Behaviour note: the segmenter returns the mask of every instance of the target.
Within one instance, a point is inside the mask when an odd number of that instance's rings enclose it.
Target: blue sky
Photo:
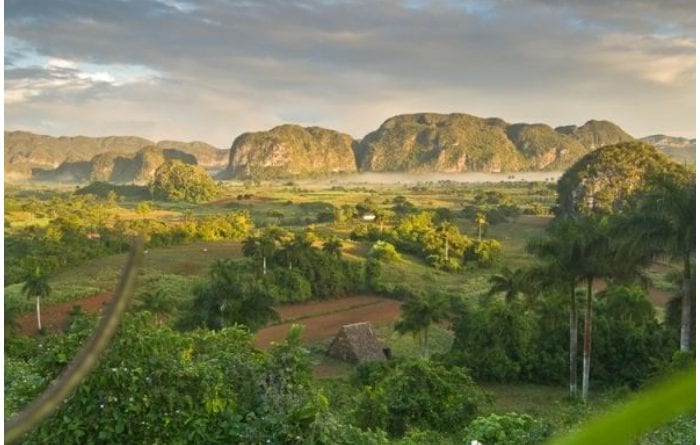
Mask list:
[[[285,122],[330,127],[360,138],[392,115],[416,112],[464,112],[484,117],[497,116],[511,122],[543,122],[550,125],[581,124],[590,119],[609,119],[637,137],[658,133],[695,137],[695,1],[617,0],[475,0],[272,1],[178,0],[55,0],[5,1],[5,127],[55,135],[136,135],[154,139],[202,140],[224,148],[241,132],[266,129]]]

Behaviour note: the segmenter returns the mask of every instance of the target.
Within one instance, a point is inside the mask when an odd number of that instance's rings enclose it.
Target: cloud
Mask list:
[[[31,125],[30,111],[68,133],[127,130],[130,116],[140,115],[138,128],[156,139],[173,138],[175,134],[226,145],[241,131],[262,129],[290,120],[307,125],[327,125],[361,137],[392,114],[417,111],[461,111],[481,115],[495,115],[516,121],[542,120],[551,124],[578,123],[590,118],[610,118],[640,136],[652,129],[694,136],[695,39],[694,4],[687,1],[658,2],[650,0],[604,1],[496,0],[465,1],[429,0],[336,1],[321,0],[249,2],[213,0],[193,2],[166,0],[68,2],[53,1],[27,2],[12,0],[5,3],[6,63],[6,125]],[[659,129],[659,113],[673,117],[673,123]],[[75,113],[72,105],[91,112]],[[21,54],[35,54],[24,61]]]

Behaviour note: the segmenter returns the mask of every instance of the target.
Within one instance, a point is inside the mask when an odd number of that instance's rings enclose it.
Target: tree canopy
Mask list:
[[[198,166],[189,165],[177,160],[171,160],[162,164],[156,171],[153,181],[150,186],[151,191],[155,198],[170,201],[204,202],[209,200],[215,196],[216,192],[216,185],[213,180],[203,168]]]

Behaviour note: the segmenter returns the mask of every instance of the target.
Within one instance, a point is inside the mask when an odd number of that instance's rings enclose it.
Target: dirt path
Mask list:
[[[41,313],[42,327],[51,332],[58,332],[63,330],[74,306],[80,306],[84,311],[94,313],[102,310],[102,308],[108,304],[112,297],[112,293],[102,293],[94,296],[79,300],[53,305],[45,305],[41,307]],[[19,333],[25,335],[34,335],[37,331],[37,326],[36,313],[33,312],[20,315],[17,320]]]

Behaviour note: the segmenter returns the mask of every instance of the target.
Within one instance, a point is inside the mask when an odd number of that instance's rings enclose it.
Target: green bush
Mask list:
[[[359,427],[366,428],[381,428],[394,437],[401,437],[409,428],[426,429],[448,432],[458,431],[475,416],[479,407],[484,400],[484,395],[464,370],[455,367],[448,368],[438,363],[422,359],[408,359],[396,362],[383,373],[379,372],[373,373],[372,378],[376,378],[358,397],[354,415]]]
[[[309,355],[300,345],[300,327],[292,328],[286,340],[277,344],[267,353],[256,351],[250,345],[251,335],[241,327],[227,328],[217,332],[199,331],[183,334],[153,323],[151,317],[139,314],[125,316],[123,326],[96,368],[81,384],[78,390],[60,406],[59,410],[22,440],[25,444],[106,443],[200,444],[223,443],[302,443],[302,439],[316,444],[386,444],[384,433],[365,433],[330,412],[327,399],[312,387]],[[57,375],[92,329],[86,324],[79,332],[43,338],[42,343],[26,343],[20,354],[5,359],[5,416],[15,412]],[[13,346],[9,352],[21,352]]]
[[[477,307],[467,304],[462,307],[460,313],[453,322],[455,338],[449,358],[450,362],[460,364],[468,368],[472,376],[480,381],[497,381],[501,382],[519,380],[527,375],[531,351],[534,349],[531,340],[533,333],[533,320],[523,309],[520,304],[507,305],[501,301],[492,300],[483,306]]]
[[[392,262],[399,261],[401,258],[395,247],[391,244],[387,242],[383,241],[376,241],[372,247],[369,254],[371,258],[373,258],[382,261]]]
[[[542,443],[550,434],[550,429],[548,425],[542,421],[525,414],[519,414],[511,412],[506,414],[492,414],[486,417],[479,417],[472,421],[468,427],[464,430],[463,435],[465,443],[475,440],[487,445],[533,445]]]

